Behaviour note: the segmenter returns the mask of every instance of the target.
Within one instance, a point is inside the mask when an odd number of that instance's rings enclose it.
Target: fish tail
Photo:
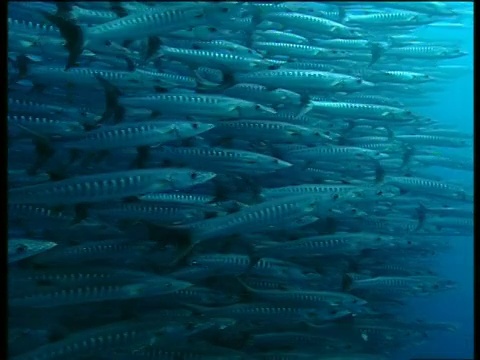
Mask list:
[[[347,291],[350,290],[353,283],[353,279],[350,275],[346,274],[345,274],[342,279],[342,289],[343,291]]]
[[[105,98],[105,110],[99,122],[103,122],[110,119],[113,116],[115,124],[122,121],[125,114],[125,108],[119,104],[118,98],[121,94],[120,90],[108,81],[99,75],[97,73],[95,76],[96,78],[104,88]]]
[[[385,171],[378,160],[375,160],[375,183],[378,184],[382,183],[384,180],[385,175]]]
[[[371,60],[368,66],[370,67],[371,66],[379,60],[384,53],[385,51],[385,49],[381,44],[377,43],[372,43],[371,46]]]
[[[83,29],[72,19],[58,14],[51,14],[47,12],[43,11],[42,12],[45,18],[59,28],[60,33],[66,42],[65,46],[69,54],[66,62],[65,70],[68,70],[69,68],[77,66],[78,59],[82,53],[84,48],[85,42],[85,35]]]

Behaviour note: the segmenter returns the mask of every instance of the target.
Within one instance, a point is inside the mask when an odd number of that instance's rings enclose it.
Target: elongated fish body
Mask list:
[[[246,138],[251,139],[293,142],[298,139],[303,139],[307,141],[320,141],[326,137],[321,133],[310,128],[292,124],[280,122],[270,121],[242,120],[237,121],[219,122],[216,127],[216,131],[213,134],[217,133],[228,137],[243,136]]]
[[[64,85],[88,87],[92,86],[99,87],[98,82],[95,77],[95,75],[99,75],[110,81],[114,84],[124,88],[138,88],[142,82],[142,74],[135,71],[106,70],[91,68],[81,68],[81,67],[69,69],[68,72],[59,66],[36,65],[28,68],[27,73],[30,80],[35,83],[42,84],[49,84],[53,81]]]
[[[306,195],[307,194],[318,194],[327,193],[344,192],[346,193],[354,191],[357,187],[353,185],[346,185],[342,184],[338,185],[307,184],[306,184],[302,185],[298,185],[275,188],[267,188],[262,191],[262,196],[268,199],[290,196],[296,194]]]
[[[315,307],[327,304],[332,306],[357,307],[367,304],[367,301],[364,300],[350,294],[338,292],[320,291],[298,291],[290,290],[292,291],[272,290],[257,290],[250,288],[246,288],[257,301],[270,301],[278,303],[278,302],[286,304],[295,304],[298,306],[302,306],[306,307],[313,306]]]
[[[56,105],[32,101],[23,98],[9,97],[8,102],[8,110],[10,113],[25,114],[40,116],[45,115],[58,115],[67,113],[65,109],[60,106]]]
[[[260,254],[273,252],[284,258],[285,257],[305,256],[326,255],[336,253],[340,251],[344,252],[355,251],[359,251],[363,248],[369,248],[388,247],[392,246],[393,237],[387,235],[370,233],[351,234],[347,233],[337,233],[339,234],[307,237],[292,241],[259,247],[258,251]]]
[[[206,346],[202,344],[187,347],[164,343],[158,343],[153,345],[145,346],[138,350],[133,351],[124,357],[126,358],[120,357],[119,359],[143,360],[150,359],[172,359],[176,358],[204,360],[221,360],[227,358],[234,360],[242,360],[244,356],[243,353],[223,347],[217,347],[210,345]]]
[[[239,55],[221,52],[207,50],[183,49],[164,46],[161,49],[161,56],[164,56],[172,60],[181,61],[190,64],[201,65],[208,63],[211,67],[231,71],[246,71],[266,69],[270,66],[269,62],[261,58],[244,55]]]
[[[461,57],[467,55],[467,53],[458,49],[436,46],[407,46],[405,47],[388,49],[385,53],[385,56],[400,58],[423,59],[445,59],[456,58]]]
[[[65,135],[83,132],[83,126],[79,122],[68,120],[63,120],[47,117],[18,114],[10,114],[6,116],[8,124],[14,127],[16,126],[20,126],[36,132],[43,135]]]
[[[186,6],[185,8],[173,9],[154,8],[144,11],[132,14],[125,17],[116,19],[87,29],[86,34],[86,40],[92,42],[129,40],[144,38],[149,36],[162,35],[166,32],[169,32],[191,26],[200,25],[206,21],[204,10],[204,6]]]
[[[292,196],[287,198],[266,202],[248,207],[236,213],[231,214],[218,218],[209,219],[187,225],[187,228],[193,232],[193,237],[194,241],[199,241],[220,236],[224,236],[237,233],[242,231],[242,229],[247,228],[251,231],[258,231],[277,226],[283,222],[295,219],[311,212],[315,209],[316,201],[309,196]]]
[[[69,15],[80,23],[83,23],[91,25],[97,25],[105,23],[111,21],[115,20],[119,17],[115,12],[108,10],[98,10],[85,8],[78,6],[73,5],[70,10]]]
[[[115,261],[117,257],[121,259],[127,257],[133,258],[138,255],[144,254],[155,247],[155,243],[151,241],[141,241],[133,242],[128,239],[114,239],[114,240],[88,241],[84,242],[80,245],[70,246],[64,246],[58,247],[50,252],[38,255],[35,259],[35,263],[42,265],[55,265],[78,264],[104,258],[108,256],[110,260]]]
[[[330,319],[338,319],[351,313],[346,310],[331,309],[327,307],[321,308],[305,308],[294,306],[277,306],[264,303],[246,303],[227,306],[222,308],[211,308],[205,309],[205,314],[212,314],[215,316],[226,316],[242,321],[259,321],[263,320],[276,323],[305,322],[309,322],[313,323]]]
[[[353,116],[379,120],[383,119],[395,121],[412,121],[416,116],[410,111],[401,108],[397,108],[384,105],[368,104],[341,102],[319,102],[311,101],[307,107],[306,113],[310,108],[314,112],[338,116]]]
[[[270,156],[243,150],[217,148],[209,147],[171,147],[163,146],[163,147],[155,149],[150,153],[153,161],[167,160],[187,164],[195,168],[212,169],[221,173],[236,172],[259,173],[266,173],[290,167],[289,163]]]
[[[371,46],[371,42],[367,40],[361,39],[315,39],[315,44],[322,47],[331,49],[331,48],[335,49],[350,50],[369,50]]]
[[[379,71],[366,76],[365,78],[369,81],[376,83],[379,82],[391,82],[396,83],[415,84],[419,84],[427,82],[434,81],[434,78],[426,74],[419,73],[407,71]]]
[[[155,332],[159,331],[167,325],[164,323],[151,323],[141,322],[137,323],[125,322],[109,324],[98,328],[81,331],[59,341],[50,343],[42,346],[36,349],[14,357],[17,360],[59,359],[67,359],[73,356],[93,356],[99,352],[104,351],[112,351],[112,349],[121,348],[125,346],[133,346],[147,340],[155,340]]]
[[[345,20],[346,25],[352,25],[356,26],[361,25],[368,27],[377,27],[400,26],[425,25],[436,21],[436,19],[430,16],[411,12],[393,12],[389,13],[370,14],[362,15],[349,15]]]
[[[80,176],[55,182],[13,189],[8,192],[10,204],[42,204],[46,205],[59,204],[73,204],[77,203],[106,201],[131,196],[139,195],[150,192],[187,187],[209,180],[214,177],[213,173],[196,172],[188,169],[150,169],[146,170],[136,170],[90,175]]]
[[[31,239],[18,238],[8,239],[8,264],[42,253],[51,249],[57,245],[55,242],[39,240]]]
[[[135,218],[139,220],[149,221],[153,223],[173,225],[174,224],[190,222],[203,219],[204,213],[199,209],[190,209],[176,205],[171,206],[152,203],[126,203],[128,204],[112,205],[108,205],[103,207],[92,209],[91,213],[100,216],[116,219],[126,219]]]
[[[316,34],[320,34],[332,37],[351,38],[356,38],[360,37],[359,31],[334,21],[328,19],[296,13],[289,13],[285,12],[283,13],[274,13],[266,15],[264,19],[280,23],[286,27],[295,28],[312,32]]]
[[[458,185],[452,184],[446,182],[414,177],[398,177],[390,176],[385,178],[384,185],[393,185],[398,187],[403,190],[408,191],[421,192],[444,197],[462,200],[467,196],[464,188]]]
[[[466,147],[470,146],[469,142],[465,139],[453,138],[449,136],[443,136],[431,135],[425,134],[427,135],[401,135],[395,136],[396,139],[405,143],[410,144],[416,146],[431,146],[446,147],[459,148]]]
[[[306,91],[311,90],[327,90],[346,91],[363,89],[373,87],[373,84],[351,76],[329,72],[310,70],[278,69],[280,70],[268,70],[244,74],[239,74],[235,75],[236,82],[247,83],[254,83],[270,87],[275,87],[280,88],[288,83],[290,89]]]
[[[137,108],[145,108],[157,111],[163,114],[200,116],[207,116],[217,118],[236,118],[242,116],[254,117],[263,113],[275,113],[275,110],[249,101],[217,95],[183,94],[161,94],[142,97],[124,97],[120,98],[120,102],[123,106]]]
[[[181,193],[151,193],[146,195],[138,196],[139,200],[146,201],[162,202],[169,203],[192,204],[205,204],[214,201],[215,197],[210,195],[195,194]]]
[[[374,150],[371,150],[358,147],[348,146],[317,146],[301,149],[296,149],[288,152],[285,156],[286,159],[290,161],[297,160],[318,161],[322,161],[326,159],[338,160],[351,158],[380,159],[388,158],[388,155]]]
[[[297,44],[307,44],[308,40],[304,37],[293,33],[284,32],[276,30],[256,30],[253,35],[253,41],[262,41],[279,42]]]
[[[62,144],[63,147],[90,150],[99,150],[132,147],[155,145],[159,145],[167,142],[197,135],[213,128],[214,124],[209,124],[194,122],[180,122],[174,123],[152,122],[148,122],[131,123],[105,127],[85,133],[79,140],[68,141]]]
[[[262,85],[242,83],[244,84],[237,84],[225,90],[224,94],[228,96],[244,99],[250,101],[255,101],[273,106],[298,105],[301,103],[301,95],[292,91],[280,88],[272,90]]]
[[[278,55],[287,56],[298,59],[299,58],[312,59],[335,59],[348,58],[349,54],[344,51],[327,49],[315,46],[299,44],[270,42],[255,42],[251,45],[254,49],[268,56],[274,56]]]
[[[86,286],[68,289],[62,289],[55,291],[41,291],[37,293],[18,298],[14,298],[9,301],[11,306],[53,307],[57,306],[98,302],[146,297],[159,295],[175,291],[181,288],[185,288],[191,285],[190,283],[183,281],[158,276],[153,278],[145,279],[134,284],[124,285],[108,285]]]
[[[59,30],[55,26],[50,24],[39,23],[8,17],[7,22],[11,36],[22,35],[26,35],[37,36],[42,35],[46,36],[59,37],[61,36]]]

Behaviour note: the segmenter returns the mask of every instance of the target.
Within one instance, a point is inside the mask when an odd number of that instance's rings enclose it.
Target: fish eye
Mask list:
[[[257,104],[256,103],[255,108],[256,110],[260,110],[261,109],[261,105]]]
[[[335,200],[339,198],[339,195],[337,194],[335,194],[331,197]]]
[[[355,214],[357,211],[358,210],[354,208],[350,210],[352,211],[351,212]]]
[[[439,285],[437,284],[436,284],[432,287],[435,289],[439,289]]]
[[[328,312],[333,315],[334,315],[338,313],[339,312],[335,309],[333,309]]]
[[[113,43],[109,40],[106,40],[105,43],[106,46],[111,46],[112,44]]]
[[[195,172],[192,172],[190,175],[191,179],[193,180],[197,178],[198,176],[199,175]]]
[[[381,237],[378,237],[374,240],[379,241],[383,240],[382,239]]]
[[[197,129],[198,129],[199,126],[198,123],[193,123],[191,124],[192,128]]]
[[[214,27],[209,27],[207,28],[209,32],[213,33],[218,32],[218,31],[219,30]]]
[[[383,191],[379,191],[375,194],[381,196],[383,195]]]
[[[226,8],[222,8],[220,11],[223,13],[225,13],[229,11],[228,8],[224,7]]]
[[[171,287],[174,285],[170,282],[168,282],[163,285],[166,287]]]
[[[335,53],[334,54],[338,53],[338,51],[333,49],[332,51],[331,49],[331,53]]]
[[[407,240],[407,244],[410,245],[413,243],[409,240],[408,242]]]

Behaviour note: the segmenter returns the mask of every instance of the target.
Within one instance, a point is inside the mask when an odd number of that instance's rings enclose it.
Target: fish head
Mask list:
[[[294,165],[293,164],[277,158],[272,158],[274,159],[268,161],[272,164],[268,164],[272,166],[274,166],[272,167],[277,170],[289,168]]]
[[[301,95],[292,91],[291,91],[284,89],[275,89],[272,93],[276,94],[282,102],[288,103],[289,104],[300,105],[301,101]]]
[[[255,114],[276,114],[277,112],[276,110],[270,107],[265,106],[260,104],[255,104],[254,106],[254,110]]]
[[[188,187],[203,183],[208,181],[214,178],[216,174],[212,172],[201,171],[191,170],[186,170],[184,171],[178,171],[172,172],[168,179],[168,181],[172,186],[174,188]]]
[[[180,123],[182,124],[177,124],[176,129],[176,130],[180,136],[181,137],[187,137],[197,135],[203,133],[212,129],[216,126],[215,125],[210,123],[205,123],[197,121],[189,121],[191,122]]]
[[[145,284],[148,284],[149,291],[157,292],[156,291],[167,293],[187,288],[193,285],[192,283],[186,281],[174,279],[169,277],[156,276],[149,279],[145,280]]]
[[[368,154],[370,158],[377,160],[381,160],[388,159],[390,156],[388,154],[380,152],[381,151],[374,150]]]

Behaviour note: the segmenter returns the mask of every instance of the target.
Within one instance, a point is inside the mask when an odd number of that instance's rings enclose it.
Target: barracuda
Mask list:
[[[139,195],[149,192],[187,187],[210,180],[216,175],[212,173],[205,173],[193,171],[189,169],[149,169],[145,170],[135,170],[82,176],[50,183],[12,189],[8,193],[10,204],[43,204],[47,205],[58,204],[75,204],[85,202],[94,202],[110,200],[125,197]]]
[[[274,13],[265,15],[265,19],[280,23],[281,24],[286,27],[290,27],[313,32],[313,33],[325,35],[333,37],[358,38],[361,36],[358,30],[349,27],[334,21],[319,17],[289,12],[291,13]]]

